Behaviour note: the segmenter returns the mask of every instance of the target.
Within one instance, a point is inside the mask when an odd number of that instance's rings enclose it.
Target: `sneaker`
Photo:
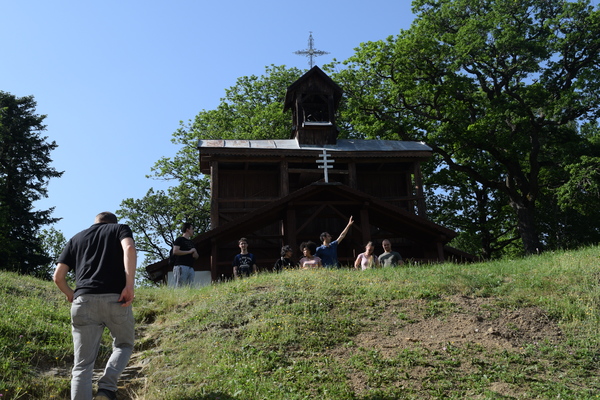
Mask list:
[[[96,395],[95,400],[117,400],[116,393],[107,389],[99,389]]]

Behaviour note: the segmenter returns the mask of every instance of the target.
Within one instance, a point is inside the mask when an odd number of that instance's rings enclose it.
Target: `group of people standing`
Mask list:
[[[292,261],[293,253],[293,249],[288,245],[283,246],[281,250],[281,256],[275,263],[272,271],[279,272],[285,269],[300,267],[302,269],[306,269],[322,267],[339,267],[337,255],[337,249],[339,244],[343,240],[353,223],[353,218],[350,217],[348,224],[336,240],[331,241],[332,237],[328,232],[323,232],[320,237],[322,243],[319,247],[312,241],[303,242],[300,246],[303,257],[296,263]],[[258,271],[255,256],[248,251],[248,243],[246,238],[242,238],[237,242],[241,252],[235,256],[232,263],[233,269],[233,273],[235,278],[247,276]]]
[[[292,260],[292,256],[293,252],[291,246],[283,246],[281,252],[281,257],[275,264],[273,269],[278,272],[285,268],[293,268],[308,269],[321,267],[336,268],[340,267],[337,255],[337,249],[339,245],[344,239],[354,221],[351,216],[348,223],[337,239],[332,241],[332,237],[328,232],[324,232],[320,235],[321,245],[317,247],[315,243],[311,241],[303,242],[300,246],[300,250],[303,256],[296,264]],[[392,250],[390,241],[386,238],[382,243],[384,251],[379,257],[374,255],[374,251],[375,247],[372,241],[368,242],[363,253],[359,254],[354,264],[354,268],[363,270],[375,267],[384,266],[394,266],[403,264],[403,260],[400,254]]]
[[[384,251],[381,255],[377,256],[374,253],[375,247],[372,241],[370,241],[366,244],[364,252],[359,254],[356,259],[354,265],[355,269],[360,269],[365,270],[370,268],[379,267],[397,266],[403,264],[403,260],[401,256],[398,252],[392,250],[391,243],[387,238],[381,243]]]
[[[329,232],[323,232],[320,236],[320,246],[311,241],[303,242],[300,246],[301,258],[297,263],[293,261],[293,250],[288,244],[282,247],[280,257],[273,266],[273,271],[277,272],[292,268],[309,269],[322,267],[333,268],[339,268],[338,253],[338,247],[346,236],[354,222],[352,215],[346,225],[335,241]],[[175,258],[173,273],[176,287],[193,284],[194,276],[193,264],[198,257],[197,251],[191,238],[194,232],[193,226],[188,223],[184,223],[181,229],[182,235],[174,242],[172,254]],[[365,270],[373,267],[402,265],[403,261],[401,256],[398,252],[392,251],[390,241],[386,238],[382,243],[384,252],[378,257],[374,255],[375,246],[372,242],[368,242],[363,253],[359,254],[354,263],[354,268]],[[243,237],[238,240],[240,253],[236,254],[232,262],[234,278],[246,277],[259,271],[255,256],[248,251],[248,240]]]
[[[338,253],[338,247],[344,239],[354,222],[352,215],[346,225],[335,241],[329,232],[323,232],[320,236],[320,246],[311,241],[304,242],[299,246],[302,256],[297,263],[293,261],[293,249],[288,245],[282,247],[280,257],[273,266],[273,271],[277,272],[291,268],[309,269],[322,267],[333,268],[339,268]],[[192,284],[194,279],[194,262],[199,256],[191,238],[194,233],[194,227],[189,223],[183,223],[181,230],[181,236],[176,239],[174,243],[172,253],[175,258],[173,273],[176,287]],[[390,266],[403,264],[402,258],[398,252],[392,251],[390,241],[386,239],[382,243],[384,252],[378,257],[374,255],[374,244],[370,241],[365,247],[365,251],[359,254],[354,263],[354,268],[363,270],[380,266]],[[257,272],[258,268],[255,256],[248,251],[248,240],[243,237],[238,240],[240,253],[236,254],[232,262],[234,278],[245,277]]]

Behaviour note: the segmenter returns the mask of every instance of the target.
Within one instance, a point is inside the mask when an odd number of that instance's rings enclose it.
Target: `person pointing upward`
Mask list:
[[[320,235],[320,239],[323,244],[317,248],[315,255],[321,259],[324,267],[331,268],[339,268],[340,266],[338,262],[337,251],[338,245],[342,242],[349,230],[354,221],[352,215],[349,219],[348,223],[344,229],[340,234],[337,239],[332,241],[332,236],[328,232],[324,232]]]

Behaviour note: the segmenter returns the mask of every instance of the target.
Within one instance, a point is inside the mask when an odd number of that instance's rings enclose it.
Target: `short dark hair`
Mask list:
[[[100,213],[96,216],[96,220],[100,223],[118,223],[118,220],[115,214],[106,211]]]
[[[312,255],[314,256],[316,252],[316,245],[315,243],[311,241],[309,241],[301,243],[300,247],[300,251],[303,252],[304,248],[308,248]]]
[[[181,233],[185,233],[187,230],[193,226],[190,222],[186,222],[182,224],[181,229]]]
[[[324,233],[321,233],[320,237],[321,243],[328,234],[329,236],[329,233],[327,232],[323,232]]]
[[[242,242],[244,242],[248,243],[248,242],[247,238],[243,237],[238,240],[238,244]]]
[[[281,249],[281,257],[283,257],[285,256],[287,252],[293,252],[292,247],[288,245],[284,245]]]

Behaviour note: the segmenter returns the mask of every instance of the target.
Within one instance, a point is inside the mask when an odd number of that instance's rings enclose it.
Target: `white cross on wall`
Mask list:
[[[318,156],[323,159],[317,160],[316,159],[316,163],[320,163],[324,164],[317,167],[324,170],[324,174],[325,182],[327,183],[329,182],[328,177],[328,169],[334,168],[332,167],[334,166],[328,164],[328,162],[332,164],[336,161],[335,160],[329,159],[328,160],[329,154],[327,154],[326,150],[323,150],[322,154]]]

